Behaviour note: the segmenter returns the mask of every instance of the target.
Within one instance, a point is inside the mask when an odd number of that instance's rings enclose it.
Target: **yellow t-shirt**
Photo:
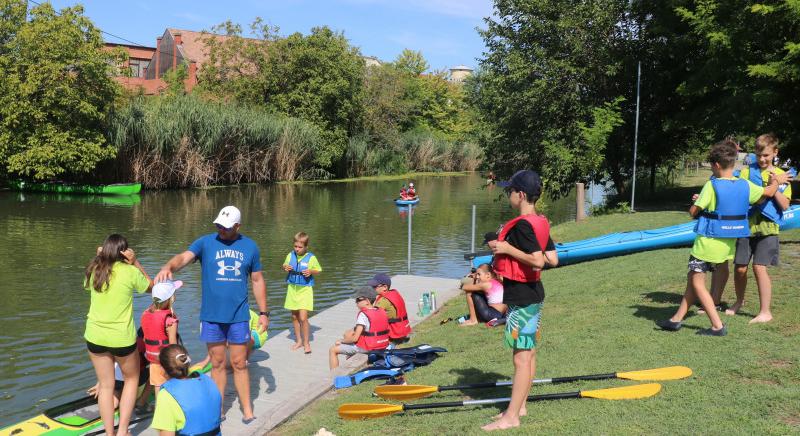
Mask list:
[[[388,318],[397,318],[397,310],[387,298],[381,298],[376,301],[375,306],[381,308],[385,310]]]
[[[711,263],[721,263],[734,258],[736,238],[716,238],[697,235],[690,254],[696,258]],[[713,212],[716,207],[716,195],[710,179],[704,185],[697,200],[695,201],[694,205],[706,211]],[[763,195],[764,189],[748,181],[749,188],[749,204],[753,204],[759,200]],[[735,180],[735,178],[720,178],[723,180]]]
[[[750,216],[749,219],[751,235],[757,236],[778,235],[779,233],[779,225],[768,219],[759,213],[755,213]],[[769,179],[770,170],[761,170],[762,184],[763,186],[767,186]],[[788,184],[785,189],[781,194],[790,200],[792,195],[791,184]],[[749,167],[745,167],[740,174],[740,178],[747,179],[749,178]],[[782,174],[786,171],[776,167],[771,170],[778,174]],[[770,198],[765,201],[772,201]]]
[[[87,341],[104,347],[125,347],[135,344],[136,338],[136,333],[133,315],[133,292],[143,293],[148,289],[150,282],[144,274],[135,266],[122,262],[116,262],[112,267],[112,271],[108,285],[100,292],[95,291],[90,284],[85,286],[86,290],[90,292],[91,299],[84,336]]]
[[[165,389],[161,389],[158,394],[156,400],[156,405],[151,424],[151,428],[159,430],[175,432],[184,428],[186,419],[184,414],[181,408],[173,396]]]

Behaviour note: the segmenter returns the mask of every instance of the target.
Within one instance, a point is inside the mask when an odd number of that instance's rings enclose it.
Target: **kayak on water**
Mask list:
[[[141,190],[141,184],[137,183],[98,185],[85,185],[61,183],[33,183],[19,180],[9,181],[9,186],[15,190],[33,192],[49,192],[71,194],[119,195],[133,195],[138,194]]]
[[[417,197],[412,200],[395,199],[394,201],[396,205],[415,205],[419,203],[420,199],[421,198]]]
[[[577,241],[565,243],[557,243],[556,248],[559,258],[559,265],[566,265],[591,260],[629,254],[658,249],[691,246],[695,238],[694,227],[696,222],[692,221],[686,223],[654,229],[614,233]],[[795,205],[783,212],[784,223],[780,230],[800,228],[800,205]],[[485,252],[479,252],[467,257],[475,268],[482,264],[492,262],[492,254]]]

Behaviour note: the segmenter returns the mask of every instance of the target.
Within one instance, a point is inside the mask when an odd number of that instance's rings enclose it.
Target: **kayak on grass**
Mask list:
[[[559,265],[566,265],[586,261],[629,254],[658,249],[683,247],[692,245],[695,238],[694,230],[695,222],[691,221],[686,223],[648,230],[643,230],[613,233],[592,238],[571,242],[555,244],[559,259]],[[785,223],[781,226],[781,230],[788,230],[800,227],[800,205],[794,205],[787,209],[783,215]],[[492,255],[484,252],[479,252],[469,258],[474,268],[492,261]]]
[[[401,199],[399,198],[394,200],[395,204],[398,205],[414,205],[418,204],[420,200],[419,196],[418,196],[412,200],[407,200]]]
[[[49,192],[69,194],[84,194],[107,195],[134,195],[141,192],[141,183],[112,184],[106,185],[87,185],[60,183],[35,183],[18,180],[9,181],[9,186],[15,190],[33,192]]]

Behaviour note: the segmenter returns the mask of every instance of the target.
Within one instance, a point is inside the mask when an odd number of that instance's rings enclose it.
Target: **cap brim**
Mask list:
[[[173,281],[174,289],[176,290],[182,287],[183,286],[183,282],[180,280],[175,280]]]
[[[228,229],[233,228],[235,224],[238,224],[233,220],[227,220],[223,218],[219,217],[213,221],[213,224],[218,224]]]
[[[367,285],[374,288],[381,284],[377,280],[371,279],[367,282]]]
[[[509,187],[511,186],[511,182],[509,181],[499,181],[501,182],[496,182],[495,184],[500,187]]]

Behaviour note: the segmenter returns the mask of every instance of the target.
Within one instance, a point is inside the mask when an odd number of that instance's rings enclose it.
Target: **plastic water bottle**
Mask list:
[[[424,314],[423,312],[424,306],[424,302],[423,298],[420,298],[418,304],[418,314],[420,317],[425,315]]]
[[[423,296],[423,315],[427,315],[429,314],[431,309],[430,300],[430,294],[428,293],[424,293]]]
[[[437,310],[437,306],[435,290],[430,293],[430,301],[431,311],[434,312]]]

